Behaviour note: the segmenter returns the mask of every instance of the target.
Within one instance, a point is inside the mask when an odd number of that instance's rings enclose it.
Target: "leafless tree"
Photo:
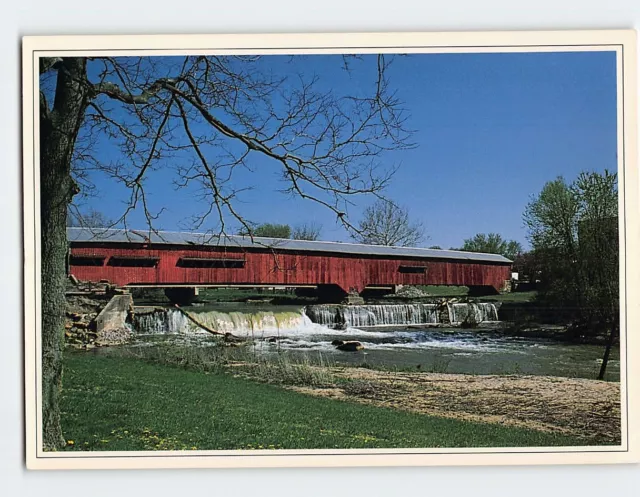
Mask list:
[[[354,195],[381,193],[394,171],[380,166],[378,159],[383,152],[411,147],[405,123],[406,115],[387,78],[390,59],[380,54],[348,59],[337,57],[336,63],[352,74],[371,74],[371,82],[353,88],[323,88],[317,76],[297,73],[286,75],[271,68],[269,57],[235,56],[40,58],[40,160],[42,255],[42,281],[43,437],[45,449],[55,449],[64,444],[59,422],[58,396],[61,380],[64,316],[64,265],[67,243],[65,227],[68,206],[76,194],[89,195],[105,182],[116,183],[129,194],[121,215],[112,224],[129,228],[132,213],[142,210],[149,230],[155,231],[154,223],[163,208],[153,208],[149,198],[148,178],[158,170],[172,171],[175,188],[192,189],[203,210],[194,213],[190,227],[227,232],[230,222],[251,232],[251,225],[239,210],[237,199],[250,186],[239,181],[239,173],[253,170],[260,157],[260,167],[273,167],[281,175],[284,193],[318,203],[330,210],[346,228],[358,229],[348,221],[347,208]]]
[[[113,225],[113,221],[106,217],[102,212],[91,209],[87,211],[82,211],[72,204],[69,209],[67,219],[67,226],[72,227],[79,227],[101,229]]]
[[[423,225],[419,222],[410,222],[408,210],[397,205],[390,201],[384,199],[380,199],[364,210],[363,218],[359,222],[357,231],[352,234],[353,239],[364,244],[395,246],[415,246],[425,238]]]
[[[313,241],[318,240],[322,229],[322,226],[314,222],[307,222],[301,224],[294,227],[292,233],[292,238],[296,240],[304,240]]]

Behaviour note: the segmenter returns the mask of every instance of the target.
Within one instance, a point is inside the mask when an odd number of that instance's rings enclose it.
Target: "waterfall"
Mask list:
[[[489,303],[459,303],[447,304],[446,309],[438,304],[417,303],[412,304],[356,305],[351,306],[339,305],[310,305],[303,311],[223,311],[219,310],[202,312],[190,311],[195,318],[204,325],[217,331],[249,336],[277,335],[281,332],[322,332],[322,327],[336,329],[383,326],[420,325],[447,323],[447,309],[450,323],[455,325],[467,321],[472,321],[476,323],[498,320],[496,305]],[[167,308],[134,315],[133,328],[137,334],[187,333],[202,331],[177,309]],[[441,317],[441,310],[446,314]]]
[[[448,305],[450,321],[453,324],[458,324],[466,321],[468,322],[479,323],[487,321],[497,321],[498,319],[497,309],[494,303],[454,303]]]
[[[159,310],[159,309],[149,313],[135,314],[133,321],[133,328],[137,333],[146,334],[179,333],[183,333],[189,331],[190,323],[188,318],[178,311],[174,309]]]
[[[434,304],[399,304],[395,305],[366,305],[344,306],[318,305],[307,307],[306,312],[312,322],[330,327],[367,327],[376,326],[434,324],[438,324],[438,306]]]
[[[308,317],[300,311],[278,312],[265,311],[261,312],[237,312],[207,311],[205,312],[192,312],[193,316],[204,325],[217,331],[226,332],[242,335],[251,335],[276,334],[281,331],[292,331],[302,329],[313,325]],[[185,333],[201,331],[198,327],[179,311],[175,309],[158,309],[150,313],[135,314],[133,322],[133,329],[140,334],[179,333]]]
[[[255,312],[229,312],[211,311],[194,314],[195,317],[203,324],[221,332],[230,332],[248,335],[255,334],[260,335],[265,333],[270,334],[274,334],[280,331],[291,331],[300,329],[305,327],[309,321],[302,312],[273,312],[269,311]]]

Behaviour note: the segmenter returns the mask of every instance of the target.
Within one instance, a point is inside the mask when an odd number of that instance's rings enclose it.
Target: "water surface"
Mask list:
[[[365,327],[348,326],[346,330],[334,330],[322,324],[314,323],[297,307],[235,305],[194,308],[189,310],[196,319],[212,328],[253,339],[252,351],[268,357],[283,353],[299,359],[338,365],[359,365],[407,370],[477,374],[524,374],[592,378],[596,379],[605,347],[599,345],[575,344],[546,339],[505,336],[501,331],[501,323],[484,322],[480,328],[468,330],[457,327],[432,327],[416,325],[410,327],[400,324]],[[215,344],[218,339],[196,327],[177,311],[173,310],[163,315],[151,315],[137,322],[138,332],[134,336],[134,344],[178,343],[196,347]],[[363,344],[365,350],[357,352],[342,352],[330,343],[337,340],[357,340]],[[607,380],[619,381],[619,348],[614,348],[607,370]]]

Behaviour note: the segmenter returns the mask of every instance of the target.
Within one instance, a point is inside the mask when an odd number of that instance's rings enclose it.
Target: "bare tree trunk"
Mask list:
[[[86,108],[87,88],[81,83],[86,77],[86,62],[81,59],[63,59],[58,75],[55,99],[52,111],[48,109],[45,102],[41,101],[40,146],[40,187],[41,235],[42,330],[42,361],[43,449],[54,450],[65,445],[60,425],[59,399],[62,377],[62,357],[64,345],[66,258],[67,246],[66,227],[67,207],[77,189],[70,173],[71,159],[76,137]]]
[[[619,324],[615,322],[612,326],[607,342],[602,364],[600,370],[598,377],[598,380],[604,380],[606,370],[610,355],[611,349],[614,343],[615,343],[615,339],[618,334],[619,330]]]

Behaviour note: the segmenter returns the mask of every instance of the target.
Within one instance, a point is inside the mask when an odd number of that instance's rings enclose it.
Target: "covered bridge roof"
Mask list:
[[[492,254],[447,250],[407,247],[400,247],[337,242],[296,240],[260,237],[253,237],[237,235],[223,235],[206,233],[136,230],[93,228],[66,228],[69,242],[136,243],[199,246],[214,246],[246,248],[268,248],[282,250],[335,253],[369,256],[373,255],[391,258],[398,257],[406,257],[461,260],[471,262],[486,262],[500,264],[508,264],[512,261],[498,254]]]

